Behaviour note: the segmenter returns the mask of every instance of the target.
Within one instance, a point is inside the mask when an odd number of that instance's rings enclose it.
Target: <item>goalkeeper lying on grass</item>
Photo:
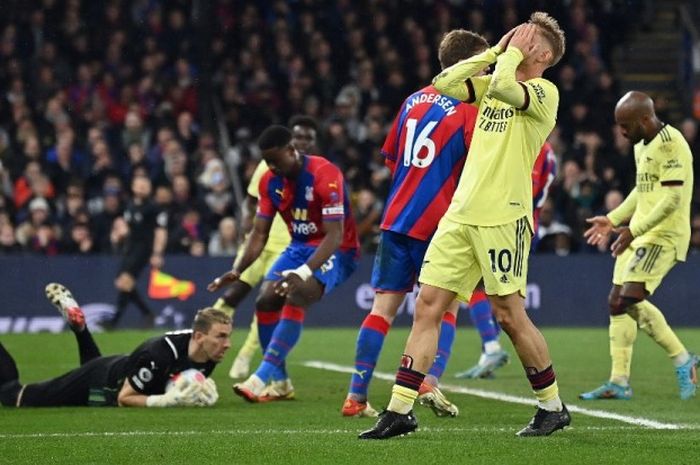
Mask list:
[[[194,382],[191,378],[183,376],[168,386],[169,381],[173,375],[192,368],[199,370],[206,377],[210,376],[215,367],[223,358],[230,345],[231,322],[229,317],[217,310],[209,308],[198,311],[193,322],[192,330],[177,331],[147,340],[129,355],[102,356],[86,325],[83,313],[69,291],[61,285],[53,283],[46,286],[46,295],[62,314],[75,334],[78,344],[81,366],[61,376],[43,382],[21,385],[15,361],[0,343],[0,403],[5,406],[25,407],[74,406],[132,406],[137,407],[210,406],[216,403],[218,396],[214,382],[208,378],[203,382]]]

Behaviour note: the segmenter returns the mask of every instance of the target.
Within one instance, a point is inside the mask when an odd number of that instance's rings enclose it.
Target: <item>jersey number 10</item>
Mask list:
[[[403,161],[403,165],[407,167],[412,165],[418,168],[424,168],[430,165],[435,157],[436,147],[434,142],[428,136],[437,124],[437,121],[429,121],[417,137],[415,135],[417,123],[417,119],[409,118],[406,123],[406,134]],[[424,147],[427,153],[421,158],[419,155]]]

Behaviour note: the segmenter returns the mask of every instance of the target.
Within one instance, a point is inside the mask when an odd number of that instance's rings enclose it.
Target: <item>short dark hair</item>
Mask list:
[[[439,45],[438,56],[440,64],[443,70],[488,48],[488,43],[484,37],[474,32],[463,29],[456,29],[446,33]]]
[[[261,134],[258,139],[258,146],[263,151],[273,148],[283,147],[291,143],[292,135],[291,131],[286,127],[279,125],[273,125],[266,128]]]
[[[231,324],[231,317],[222,311],[211,307],[207,307],[199,310],[195,316],[192,327],[193,331],[196,331],[204,333],[208,333],[212,326],[217,323],[226,324]]]
[[[288,125],[289,128],[293,128],[295,126],[301,126],[310,128],[316,131],[318,130],[318,126],[316,120],[310,116],[304,115],[295,115],[290,118]]]

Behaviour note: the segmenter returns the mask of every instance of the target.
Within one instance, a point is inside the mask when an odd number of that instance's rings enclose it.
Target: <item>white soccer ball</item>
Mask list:
[[[179,384],[184,384],[183,388],[190,384],[194,383],[202,385],[205,383],[206,379],[205,375],[197,369],[191,368],[178,373],[172,375],[170,379],[166,385],[165,391],[167,392]]]

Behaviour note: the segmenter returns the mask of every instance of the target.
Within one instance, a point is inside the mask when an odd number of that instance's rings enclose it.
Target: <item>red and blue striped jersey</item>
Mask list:
[[[322,156],[302,155],[303,159],[302,172],[294,179],[288,179],[269,170],[262,176],[259,186],[259,198],[257,216],[272,220],[276,212],[280,213],[288,228],[293,242],[317,247],[324,238],[323,223],[331,221],[343,221],[344,230],[340,250],[354,250],[360,248],[354,219],[351,209],[346,185],[341,170]]]
[[[546,199],[550,187],[556,176],[557,170],[557,160],[550,144],[546,141],[537,157],[533,167],[532,178],[533,186],[532,190],[533,194],[533,222],[535,229],[535,237],[537,237],[537,231],[540,211]]]
[[[392,172],[393,178],[382,221],[381,228],[422,240],[428,240],[434,233],[440,220],[448,208],[463,168],[477,115],[477,108],[455,99],[442,95],[433,86],[428,86],[408,97],[402,105],[382,148],[386,164]]]

